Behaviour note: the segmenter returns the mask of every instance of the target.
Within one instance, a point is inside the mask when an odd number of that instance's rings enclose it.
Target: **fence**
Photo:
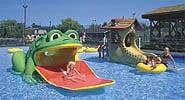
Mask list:
[[[23,42],[22,38],[0,38],[0,46],[16,46],[25,45],[25,42]]]
[[[160,32],[163,33],[161,37],[153,36],[151,38],[149,30],[144,30],[146,31],[140,31],[136,33],[138,33],[137,36],[137,41],[136,39],[138,46],[140,43],[141,48],[150,49],[161,49],[161,51],[164,47],[168,47],[173,51],[185,51],[185,37],[178,38],[178,36],[176,37],[175,35],[173,36],[166,35],[169,33],[165,31]]]

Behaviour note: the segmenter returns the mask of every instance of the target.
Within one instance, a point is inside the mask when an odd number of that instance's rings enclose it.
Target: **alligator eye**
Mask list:
[[[59,33],[55,33],[51,35],[50,40],[51,41],[52,41],[60,37],[61,37]]]
[[[75,33],[71,33],[67,36],[72,38],[74,39],[77,39],[77,35]]]

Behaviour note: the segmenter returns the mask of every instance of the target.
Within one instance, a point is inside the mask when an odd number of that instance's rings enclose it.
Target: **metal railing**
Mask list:
[[[141,48],[157,49],[163,49],[165,47],[169,47],[171,49],[175,51],[181,51],[185,50],[185,36],[183,39],[183,37],[180,39],[176,37],[169,37],[168,35],[159,37],[154,37],[156,36],[151,37],[149,31],[142,31],[138,32],[136,41],[138,45],[139,43],[140,42],[141,45]],[[139,41],[139,37],[140,39],[140,41]]]

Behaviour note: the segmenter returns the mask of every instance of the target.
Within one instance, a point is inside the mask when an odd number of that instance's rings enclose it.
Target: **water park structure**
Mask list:
[[[140,29],[142,28],[137,20],[138,19],[112,19],[109,23],[103,26],[102,28],[107,29],[110,31],[106,34],[108,34],[108,38],[109,40],[107,46],[108,44],[109,50],[109,54],[108,59],[111,61],[124,64],[127,64],[131,66],[136,67],[137,65],[137,69],[147,72],[158,73],[166,71],[167,67],[162,64],[156,66],[158,67],[153,70],[148,66],[143,66],[146,64],[141,64],[141,63],[146,61],[147,57],[147,56],[151,56],[155,57],[156,60],[158,56],[152,53],[146,53],[139,49],[136,44],[136,29]]]
[[[12,61],[13,66],[12,68],[17,74],[21,74],[21,75],[25,81],[31,84],[35,84],[43,78],[45,81],[52,85],[66,89],[71,90],[83,90],[97,88],[113,84],[116,82],[114,80],[104,79],[97,76],[85,61],[79,60],[77,51],[82,47],[82,45],[79,40],[79,37],[77,32],[73,30],[69,30],[64,33],[58,30],[51,30],[50,32],[36,39],[29,48],[29,49],[26,55],[23,51],[18,51],[14,53],[13,52]],[[72,79],[64,79],[65,75],[61,69],[61,67],[64,71],[68,69],[66,67],[70,61],[72,61],[76,63],[76,69],[79,73],[78,78],[79,79],[84,81],[75,82],[74,83]]]
[[[137,28],[141,29],[141,27],[138,22],[137,19],[112,19],[108,24],[102,27],[102,28],[110,30],[109,34],[108,32],[108,36],[109,42],[108,40],[109,54],[109,60],[112,61],[120,63],[127,64],[134,66],[138,64],[138,63],[146,60],[146,57],[142,51],[137,47],[135,39],[136,39],[136,33],[135,28]]]
[[[149,19],[150,23],[150,44],[148,44],[154,48],[163,48],[164,46],[168,46],[171,50],[176,51],[183,51],[183,48],[185,51],[185,43],[184,45],[185,39],[185,4],[179,4],[181,5],[176,5],[164,7],[161,7],[148,12],[142,15],[142,18],[147,19]]]
[[[0,71],[1,75],[0,80],[0,100],[38,100],[48,99],[51,100],[61,99],[68,100],[131,100],[184,100],[185,96],[185,68],[185,0],[141,0],[137,3],[130,0],[123,1],[107,0],[109,1],[97,0],[83,1],[61,0],[55,1],[47,0],[43,2],[42,0],[23,0],[19,1],[11,0],[0,0],[0,6],[2,15],[0,18]]]

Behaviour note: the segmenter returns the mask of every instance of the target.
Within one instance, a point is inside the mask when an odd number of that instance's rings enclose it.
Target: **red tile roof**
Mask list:
[[[140,26],[138,22],[136,19],[112,19],[109,23],[103,26],[102,27],[102,28],[109,29],[125,29],[129,28],[132,24],[136,24],[134,25],[138,26],[138,24],[140,28]]]

